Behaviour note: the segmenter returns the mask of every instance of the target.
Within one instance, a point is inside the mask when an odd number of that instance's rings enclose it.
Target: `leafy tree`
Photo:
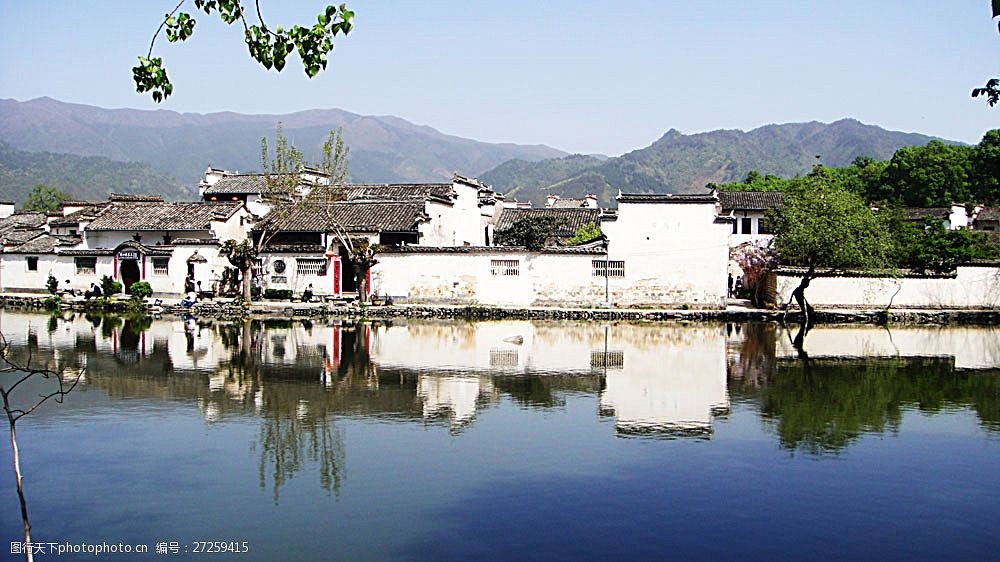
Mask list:
[[[811,281],[822,273],[828,274],[849,269],[871,270],[887,267],[890,263],[892,240],[884,224],[877,219],[859,196],[833,186],[827,178],[821,175],[812,175],[804,179],[800,188],[787,192],[782,206],[769,212],[768,218],[775,234],[773,245],[781,264],[805,267],[806,271],[792,295],[802,311],[805,324],[809,323],[810,307],[804,293]]]
[[[23,210],[36,211],[55,211],[60,209],[63,202],[70,199],[69,195],[55,188],[47,186],[43,184],[37,184],[29,193],[27,198],[23,206]]]
[[[348,159],[349,149],[343,142],[341,129],[331,131],[323,147],[323,156],[318,170],[325,175],[327,185],[304,186],[301,174],[306,165],[302,152],[289,143],[278,122],[273,155],[269,149],[266,136],[261,141],[261,164],[265,174],[265,188],[261,199],[272,206],[266,217],[254,226],[251,238],[243,241],[229,240],[224,241],[221,252],[239,272],[242,298],[248,303],[252,302],[253,295],[252,278],[253,266],[264,247],[281,231],[296,212],[305,207],[324,208],[329,210],[330,204],[343,196],[343,191],[335,188],[344,184],[348,178]],[[330,229],[337,231],[337,235],[348,250],[349,255],[353,255],[353,243],[334,224]]]
[[[580,227],[572,237],[567,240],[568,245],[577,245],[586,243],[594,240],[602,236],[603,234],[598,224],[594,222],[588,222]]]
[[[122,291],[122,283],[114,280],[109,275],[104,275],[102,278],[100,283],[103,295],[109,297]]]
[[[977,202],[989,204],[1000,204],[1000,129],[994,129],[987,132],[974,150],[972,156],[971,183],[975,192]]]
[[[970,231],[966,229],[952,230],[945,229],[942,220],[933,219],[926,222],[913,247],[911,267],[918,271],[931,271],[937,273],[953,272],[959,265],[977,259],[989,259],[997,256],[997,247],[988,240],[986,233]]]
[[[251,57],[269,70],[273,68],[279,72],[284,68],[287,56],[294,51],[298,52],[304,71],[310,79],[327,67],[327,55],[334,49],[334,40],[338,34],[347,35],[353,28],[354,13],[343,4],[338,7],[329,5],[317,16],[317,23],[310,26],[295,25],[287,29],[277,26],[272,29],[264,22],[259,1],[255,2],[257,23],[249,22],[246,17],[246,9],[242,0],[193,0],[196,9],[208,14],[217,13],[221,20],[229,26],[239,21],[244,29],[244,39]],[[186,41],[193,33],[197,21],[190,14],[179,10],[187,0],[181,0],[171,12],[167,13],[153,36],[146,56],[139,56],[139,64],[131,69],[138,93],[150,92],[154,101],[160,102],[171,95],[173,88],[160,57],[153,57],[152,52],[160,32],[164,31],[169,42]]]
[[[883,200],[921,207],[949,205],[953,203],[964,203],[973,199],[969,183],[973,151],[973,147],[948,145],[940,141],[934,140],[923,147],[904,147],[897,151],[881,176],[881,186],[868,196],[873,200]]]
[[[495,241],[497,245],[510,246],[523,246],[529,250],[536,251],[541,249],[551,241],[556,230],[563,225],[563,219],[550,216],[538,216],[536,217],[525,217],[514,222],[509,228],[496,232]]]

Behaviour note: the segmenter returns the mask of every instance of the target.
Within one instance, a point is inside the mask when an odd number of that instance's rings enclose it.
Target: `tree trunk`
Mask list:
[[[792,293],[792,296],[801,310],[803,317],[803,322],[806,326],[810,324],[812,310],[805,296],[805,291],[815,277],[815,270],[813,266],[808,271],[803,277],[800,283]]]
[[[359,298],[362,303],[366,302],[368,297],[367,276],[367,269],[363,270],[358,267],[356,277],[356,283],[357,285]]]
[[[16,438],[15,422],[10,421],[10,437],[13,454],[13,462],[16,480],[16,484],[20,505],[26,546],[25,551],[27,562],[33,562],[33,552],[30,546],[31,540],[30,531],[31,527],[28,516],[26,501],[23,490],[22,477],[19,460],[19,451]]]
[[[249,305],[252,301],[252,267],[248,266],[245,270],[241,271],[242,289],[243,300]]]

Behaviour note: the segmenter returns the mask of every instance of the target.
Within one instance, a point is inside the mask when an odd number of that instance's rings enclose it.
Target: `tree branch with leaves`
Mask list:
[[[247,19],[245,3],[241,0],[193,0],[195,8],[209,15],[216,14],[227,26],[240,22],[244,30],[244,39],[251,57],[268,70],[283,71],[288,55],[294,51],[298,53],[305,73],[311,79],[327,68],[327,56],[334,48],[334,41],[337,35],[348,35],[353,28],[354,13],[343,4],[339,6],[328,5],[319,13],[315,24],[306,26],[294,25],[288,29],[278,26],[271,28],[264,21],[259,0],[254,1],[256,23]],[[181,0],[163,19],[152,38],[147,54],[139,57],[139,64],[132,68],[134,82],[138,93],[151,92],[152,99],[158,103],[170,96],[173,90],[161,57],[153,57],[153,51],[160,33],[164,32],[168,42],[184,42],[193,35],[197,21],[190,13],[180,11],[187,0]]]

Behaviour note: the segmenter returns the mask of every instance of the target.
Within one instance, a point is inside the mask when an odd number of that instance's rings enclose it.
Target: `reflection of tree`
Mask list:
[[[760,386],[767,376],[774,371],[776,362],[775,354],[777,325],[769,323],[748,323],[742,328],[743,338],[740,344],[738,360],[734,362],[730,360],[729,371],[729,376],[752,388]]]
[[[270,389],[265,394],[259,437],[259,476],[261,488],[266,488],[269,473],[273,484],[274,501],[278,503],[280,487],[301,470],[307,461],[318,465],[320,485],[324,490],[339,493],[345,456],[342,431],[332,427],[332,421],[324,404],[311,402],[288,390],[295,390],[298,386],[282,385],[277,389]]]
[[[838,452],[857,440],[863,433],[897,431],[905,408],[914,407],[928,413],[971,406],[976,409],[984,429],[1000,431],[1000,377],[995,373],[955,372],[951,361],[942,359],[822,360],[812,359],[806,362],[799,361],[779,364],[773,374],[758,392],[761,414],[776,429],[783,447],[802,450],[812,453]]]
[[[266,326],[248,319],[232,327],[225,327],[220,330],[221,339],[230,344],[231,356],[228,372],[228,380],[246,390],[244,396],[254,396],[254,407],[258,409],[261,419],[258,442],[251,448],[260,454],[258,466],[261,489],[266,487],[270,476],[275,501],[278,502],[281,487],[309,463],[318,466],[320,486],[325,490],[339,493],[345,456],[342,432],[332,426],[332,397],[314,382],[305,385],[302,381],[283,378],[280,371],[268,373],[269,365],[263,356],[263,345],[267,330]]]

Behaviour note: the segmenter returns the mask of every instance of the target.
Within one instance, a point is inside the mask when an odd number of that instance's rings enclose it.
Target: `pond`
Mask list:
[[[785,329],[767,324],[576,323],[543,321],[227,322],[193,319],[139,321],[68,314],[54,317],[0,311],[0,326],[16,361],[83,374],[83,380],[62,404],[49,403],[17,424],[26,492],[35,543],[145,546],[149,553],[64,553],[59,559],[405,560],[700,559],[987,559],[1000,550],[1000,471],[1000,329],[993,327],[816,327],[797,350]],[[0,523],[4,545],[23,540],[9,442],[0,447]],[[42,390],[41,382],[17,391],[31,398]],[[238,553],[194,552],[237,547]]]

